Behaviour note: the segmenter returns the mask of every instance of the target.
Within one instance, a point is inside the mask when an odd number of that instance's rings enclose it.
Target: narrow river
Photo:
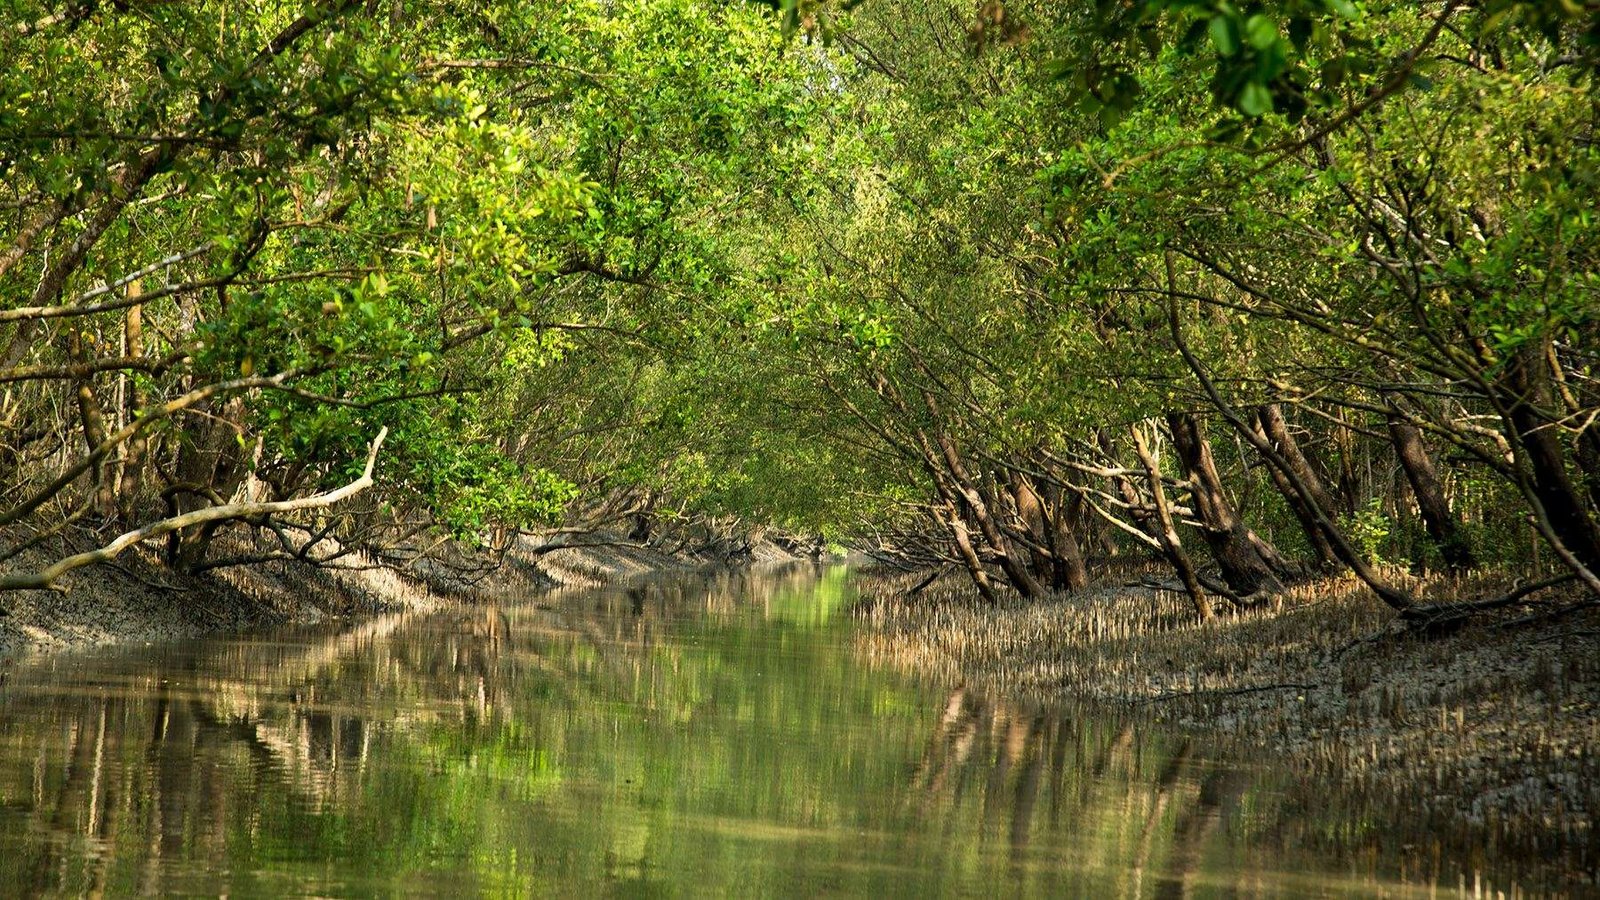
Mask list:
[[[562,592],[434,613],[158,646],[39,657],[9,669],[0,700],[0,893],[248,895],[503,894],[1150,896],[1245,893],[1254,896],[1426,895],[1425,882],[1458,875],[1408,870],[1403,857],[1321,851],[1362,823],[1287,814],[1294,802],[1269,766],[1228,760],[1179,735],[1107,716],[1024,707],[868,666],[852,651],[847,571],[798,567],[772,572],[658,579],[628,588]]]

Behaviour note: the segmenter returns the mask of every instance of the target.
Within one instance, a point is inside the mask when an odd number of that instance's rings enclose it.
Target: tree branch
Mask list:
[[[0,590],[56,589],[56,581],[66,573],[87,566],[110,561],[131,546],[172,533],[181,529],[211,522],[327,507],[360,493],[372,486],[377,455],[389,431],[384,426],[371,444],[362,475],[347,485],[325,493],[295,500],[271,502],[242,502],[210,507],[167,518],[126,533],[100,548],[67,557],[37,573],[8,575],[0,579]]]

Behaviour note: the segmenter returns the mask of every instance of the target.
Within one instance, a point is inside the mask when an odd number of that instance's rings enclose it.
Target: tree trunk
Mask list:
[[[1124,476],[1111,479],[1124,504],[1128,506],[1130,519],[1139,530],[1159,541],[1160,537],[1160,529],[1152,514],[1146,510],[1137,488],[1129,477]],[[1108,429],[1102,428],[1097,430],[1097,442],[1103,456],[1108,460],[1114,461],[1119,458],[1115,442]]]
[[[1331,572],[1343,567],[1309,503],[1316,503],[1325,514],[1332,515],[1333,501],[1291,434],[1278,403],[1268,403],[1258,408],[1257,417],[1263,437],[1271,443],[1305,485],[1310,497],[1309,502],[1297,491],[1287,475],[1269,463],[1267,467],[1279,492],[1283,495],[1300,524],[1316,556],[1320,569]]]
[[[1540,407],[1551,409],[1550,375],[1542,345],[1522,348],[1507,369],[1505,382],[1510,394],[1509,416],[1514,433],[1508,436],[1522,450],[1532,474],[1532,491],[1544,509],[1552,531],[1565,547],[1590,570],[1600,568],[1600,531],[1568,477],[1564,449],[1548,419],[1538,411]]]
[[[1423,442],[1420,430],[1397,413],[1386,415],[1387,430],[1415,499],[1426,530],[1449,568],[1459,570],[1475,568],[1477,564],[1468,542],[1449,506],[1435,468]]]
[[[249,474],[235,437],[242,425],[244,414],[243,398],[231,398],[216,414],[214,421],[194,434],[193,439],[180,444],[175,468],[178,486],[186,485],[198,487],[203,490],[168,490],[168,515],[172,516],[227,502]],[[218,520],[174,531],[168,536],[167,563],[179,571],[192,572],[203,562],[213,536],[227,522]]]
[[[947,500],[943,505],[937,519],[950,532],[957,549],[958,555],[980,595],[987,603],[994,604],[998,602],[994,588],[988,572],[984,567],[971,541],[967,526],[953,503]]]
[[[1214,614],[1208,599],[1205,595],[1199,581],[1197,573],[1181,543],[1167,503],[1159,469],[1154,458],[1135,427],[1132,434],[1137,453],[1144,468],[1155,511],[1155,517],[1159,530],[1158,535],[1167,554],[1177,571],[1200,619],[1209,621]]]
[[[1053,555],[1051,577],[1052,588],[1057,591],[1080,591],[1088,588],[1089,578],[1086,564],[1072,519],[1072,508],[1059,485],[1049,485],[1045,491],[1046,530]]]
[[[1313,500],[1323,512],[1332,513],[1335,509],[1335,501],[1289,431],[1280,406],[1276,403],[1268,403],[1257,410],[1268,439],[1274,443],[1298,477],[1303,481]]]
[[[972,517],[1008,580],[1025,598],[1038,599],[1045,595],[1043,587],[1016,558],[992,516],[989,507],[967,469],[958,449],[946,431],[938,425],[942,418],[939,404],[930,392],[924,388],[920,396],[933,422],[931,446],[927,432],[917,428],[915,436],[926,467],[944,495],[947,504],[965,509]],[[874,384],[879,393],[905,412],[905,404],[891,383],[880,375]]]
[[[1558,394],[1562,400],[1567,415],[1575,421],[1581,421],[1585,424],[1573,440],[1574,455],[1581,484],[1591,508],[1600,512],[1600,424],[1589,416],[1600,402],[1600,393],[1589,387],[1590,381],[1584,380],[1575,384],[1565,375],[1568,369],[1576,370],[1582,364],[1579,360],[1564,361],[1551,342],[1549,346],[1549,362]],[[1594,336],[1586,336],[1590,346],[1596,341]]]
[[[1166,415],[1178,456],[1191,483],[1196,512],[1202,523],[1202,535],[1216,560],[1229,587],[1243,598],[1265,591],[1281,591],[1283,586],[1278,573],[1283,568],[1275,550],[1253,533],[1240,519],[1226,495],[1207,440],[1193,414],[1173,412]]]
[[[1108,559],[1114,559],[1121,554],[1118,531],[1098,516],[1094,514],[1081,493],[1074,491],[1064,495],[1065,510],[1064,519],[1074,534],[1080,536],[1079,545],[1083,548],[1086,559],[1096,555]]]
[[[76,400],[80,416],[80,423],[88,451],[92,452],[107,440],[103,409],[96,395],[91,374],[75,378]],[[109,520],[116,510],[113,480],[110,476],[110,465],[103,464],[94,466],[91,474],[95,488],[95,506],[101,516]],[[74,364],[86,367],[90,361],[90,354],[85,346],[86,336],[80,328],[72,328],[68,335],[69,357]]]
[[[1362,495],[1361,482],[1354,463],[1356,440],[1356,432],[1344,424],[1344,411],[1340,410],[1338,414],[1341,425],[1333,431],[1336,445],[1337,443],[1339,468],[1337,481],[1339,509],[1345,516],[1353,516],[1362,505]]]
[[[127,527],[131,527],[138,514],[139,495],[142,490],[148,443],[148,437],[142,433],[129,440],[123,449],[119,465],[118,492],[117,502],[119,519]],[[142,358],[144,354],[142,319],[142,305],[133,305],[125,313],[126,354],[132,358]],[[130,422],[135,420],[145,405],[146,399],[143,391],[138,387],[138,378],[130,377],[125,402],[125,418]],[[128,285],[128,296],[137,296],[142,292],[141,283],[136,280]]]
[[[1600,509],[1600,428],[1591,423],[1579,437],[1577,447],[1577,460],[1588,495],[1591,506]]]
[[[1029,568],[1035,579],[1042,583],[1052,580],[1055,552],[1050,536],[1044,503],[1027,475],[1013,469],[1008,471],[1012,497],[1022,528],[1034,542],[1052,549],[1049,554],[1029,550]]]
[[[1025,567],[1019,563],[993,518],[990,509],[969,474],[957,448],[947,433],[941,429],[935,431],[934,438],[966,508],[976,522],[986,543],[994,553],[1001,568],[1008,580],[1027,599],[1040,599],[1046,592]],[[926,397],[930,410],[936,413],[937,409],[931,397]]]

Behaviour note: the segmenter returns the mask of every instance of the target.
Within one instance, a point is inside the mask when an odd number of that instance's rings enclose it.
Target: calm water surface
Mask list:
[[[14,665],[0,694],[0,892],[328,895],[413,894],[1181,896],[1427,895],[1419,884],[1438,876],[1454,889],[1457,873],[1373,854],[1296,851],[1361,825],[1284,815],[1291,803],[1268,766],[1222,761],[1181,736],[1098,715],[1022,707],[870,667],[851,651],[846,570],[803,567],[774,572],[656,580],[628,588],[566,592],[426,615],[397,615],[346,628],[300,629],[147,648],[51,656]]]

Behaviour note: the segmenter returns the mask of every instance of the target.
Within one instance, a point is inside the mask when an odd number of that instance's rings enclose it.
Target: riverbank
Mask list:
[[[1526,621],[1526,611],[1504,613],[1447,636],[1422,640],[1399,631],[1390,612],[1350,580],[1332,579],[1295,589],[1281,609],[1255,610],[1198,624],[1180,594],[1110,585],[1070,598],[987,607],[954,578],[903,600],[916,577],[864,578],[858,645],[867,658],[986,690],[1048,703],[1069,699],[1135,708],[1155,720],[1266,750],[1298,774],[1339,784],[1342,798],[1359,798],[1407,819],[1409,832],[1437,834],[1440,846],[1469,857],[1489,846],[1549,862],[1561,879],[1593,886],[1600,861],[1600,836],[1594,828],[1600,797],[1600,608],[1591,607],[1556,621]],[[1426,588],[1476,593],[1470,585],[1437,585]]]
[[[361,553],[341,558],[338,568],[319,567],[296,561],[277,561],[195,575],[178,574],[160,564],[153,553],[136,547],[114,563],[81,570],[63,578],[59,590],[14,591],[0,597],[0,657],[9,658],[22,653],[65,650],[114,644],[166,641],[273,626],[432,608],[445,599],[422,581],[378,565]]]
[[[564,586],[597,586],[648,573],[752,562],[772,562],[802,558],[809,548],[757,534],[730,547],[718,542],[667,538],[649,542],[630,541],[623,535],[593,534],[564,537],[556,544],[527,536],[502,557],[491,559],[464,546],[452,546],[403,568],[382,564],[367,553],[328,550],[338,557],[318,566],[295,560],[278,560],[221,569],[197,575],[182,575],[162,566],[153,547],[134,547],[112,564],[80,570],[63,578],[59,590],[29,590],[0,594],[0,660],[27,652],[182,639],[280,625],[369,617],[385,613],[433,609],[445,603],[519,594]],[[40,569],[51,561],[30,550],[9,563],[16,570]],[[227,547],[233,555],[247,556],[253,547]]]

